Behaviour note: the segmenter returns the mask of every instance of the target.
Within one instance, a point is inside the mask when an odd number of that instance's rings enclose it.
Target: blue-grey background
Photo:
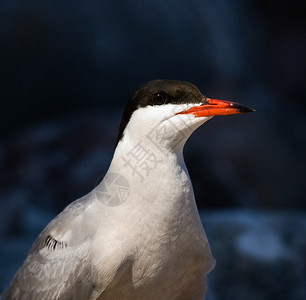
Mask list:
[[[49,221],[69,203],[91,190],[107,170],[115,145],[116,135],[124,105],[132,91],[147,80],[160,78],[190,81],[199,87],[204,94],[210,97],[240,102],[256,109],[256,113],[214,118],[193,134],[185,148],[185,158],[194,186],[198,206],[218,264],[210,278],[208,300],[227,299],[306,299],[306,286],[305,152],[306,145],[305,98],[306,58],[305,11],[302,1],[283,2],[279,1],[180,0],[164,1],[109,0],[101,1],[1,0],[0,5],[0,187],[0,290],[7,286],[17,268],[22,262],[35,237]]]

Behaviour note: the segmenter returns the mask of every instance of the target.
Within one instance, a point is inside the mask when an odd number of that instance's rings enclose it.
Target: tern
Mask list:
[[[73,202],[51,221],[36,239],[23,264],[14,277],[9,288],[2,295],[3,299],[46,299],[115,300],[119,299],[166,300],[177,299],[196,300],[204,298],[206,290],[206,276],[214,268],[215,262],[197,210],[192,184],[183,157],[183,147],[192,132],[215,115],[225,115],[251,112],[255,110],[237,103],[208,98],[203,95],[197,87],[188,82],[169,80],[152,80],[140,86],[130,97],[125,108],[119,130],[116,148],[109,168],[103,180],[87,195]]]

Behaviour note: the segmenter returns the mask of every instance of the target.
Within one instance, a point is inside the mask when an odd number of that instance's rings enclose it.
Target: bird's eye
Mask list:
[[[153,95],[152,98],[153,105],[161,105],[166,103],[168,98],[166,94],[162,93],[157,93]]]

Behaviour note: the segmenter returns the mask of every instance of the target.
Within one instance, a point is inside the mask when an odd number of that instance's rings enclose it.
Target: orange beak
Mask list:
[[[192,114],[196,117],[202,117],[220,115],[226,115],[243,113],[248,112],[254,112],[255,110],[244,105],[238,103],[222,100],[221,100],[206,98],[206,102],[202,104],[199,106],[192,107],[189,109],[185,111],[180,112],[177,114]]]

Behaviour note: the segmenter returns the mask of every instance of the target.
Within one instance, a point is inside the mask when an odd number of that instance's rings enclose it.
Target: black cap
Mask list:
[[[192,84],[187,82],[182,81],[170,80],[152,80],[142,85],[133,92],[128,101],[125,108],[122,118],[117,139],[117,143],[122,139],[124,130],[130,119],[134,111],[141,107],[145,107],[149,105],[161,105],[170,103],[173,104],[196,103],[202,102],[205,103],[206,97],[202,95],[198,88]]]

